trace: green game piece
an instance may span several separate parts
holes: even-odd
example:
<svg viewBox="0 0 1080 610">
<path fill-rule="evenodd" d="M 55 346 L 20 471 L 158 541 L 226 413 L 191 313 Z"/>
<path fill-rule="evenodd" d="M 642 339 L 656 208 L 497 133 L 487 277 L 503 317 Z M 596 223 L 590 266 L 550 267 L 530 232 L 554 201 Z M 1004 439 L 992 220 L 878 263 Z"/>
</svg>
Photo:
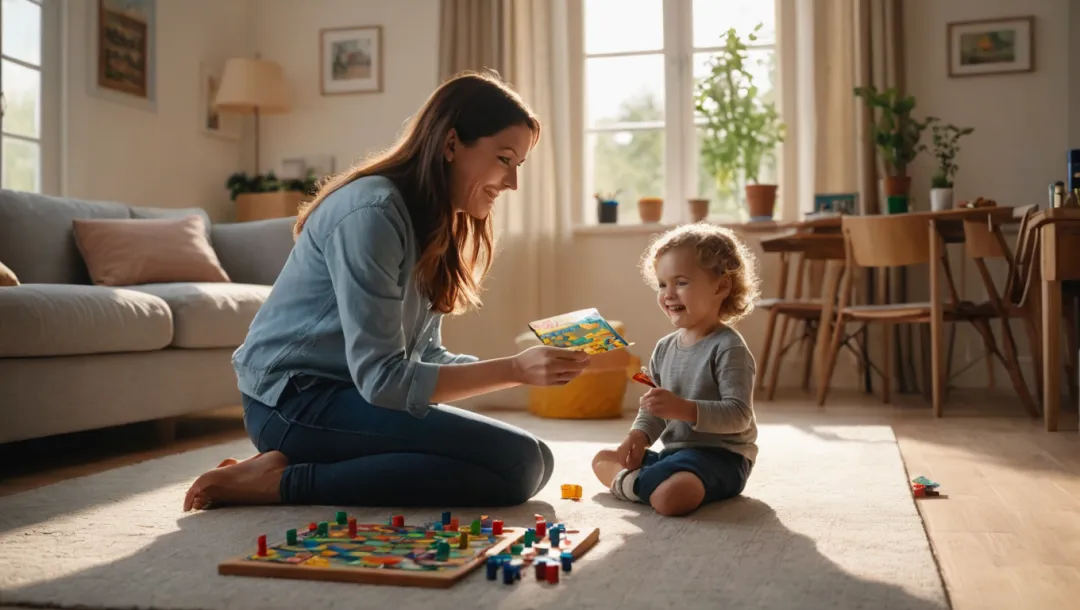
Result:
<svg viewBox="0 0 1080 610">
<path fill-rule="evenodd" d="M 297 542 L 297 533 L 296 529 L 290 529 L 286 531 L 287 541 L 287 545 L 295 545 Z"/>
<path fill-rule="evenodd" d="M 515 544 L 511 546 L 511 553 L 513 556 L 517 556 L 521 555 L 522 551 L 522 545 L 520 544 Z"/>
<path fill-rule="evenodd" d="M 450 551 L 450 547 L 448 543 L 444 541 L 440 541 L 436 553 L 436 559 L 439 561 L 444 561 L 448 560 Z"/>
<path fill-rule="evenodd" d="M 317 529 L 317 535 L 324 537 L 328 536 L 329 532 L 329 526 L 328 522 L 319 522 Z"/>
<path fill-rule="evenodd" d="M 347 522 L 347 517 L 346 512 L 342 511 L 338 511 L 336 514 L 336 522 L 341 525 L 345 525 Z"/>
<path fill-rule="evenodd" d="M 480 535 L 481 531 L 482 524 L 480 520 L 474 520 L 471 524 L 471 533 L 474 535 Z"/>
<path fill-rule="evenodd" d="M 535 540 L 535 532 L 531 529 L 525 531 L 524 540 L 525 546 L 531 548 L 533 543 Z"/>
</svg>

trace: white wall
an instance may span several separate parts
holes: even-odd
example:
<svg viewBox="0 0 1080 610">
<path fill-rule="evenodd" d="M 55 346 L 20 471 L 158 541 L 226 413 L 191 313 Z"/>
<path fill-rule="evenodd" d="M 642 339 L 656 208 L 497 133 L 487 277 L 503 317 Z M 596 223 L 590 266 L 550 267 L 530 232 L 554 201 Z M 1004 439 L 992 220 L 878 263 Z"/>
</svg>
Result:
<svg viewBox="0 0 1080 610">
<path fill-rule="evenodd" d="M 215 220 L 229 217 L 231 213 L 225 181 L 239 167 L 243 142 L 224 140 L 199 131 L 199 62 L 206 61 L 223 63 L 227 57 L 248 54 L 249 0 L 190 0 L 157 2 L 157 111 L 100 97 L 89 92 L 97 61 L 91 55 L 90 20 L 95 0 L 65 0 L 64 30 L 66 70 L 63 81 L 65 100 L 62 121 L 66 124 L 61 163 L 61 193 L 74 197 L 117 201 L 129 204 L 165 207 L 204 206 Z"/>
<path fill-rule="evenodd" d="M 1055 180 L 1065 180 L 1071 107 L 1080 104 L 1080 97 L 1070 104 L 1069 27 L 1069 0 L 1036 0 L 1021 3 L 1013 0 L 915 0 L 904 3 L 907 88 L 917 100 L 917 116 L 933 115 L 960 126 L 975 127 L 974 133 L 961 140 L 954 194 L 957 200 L 986 196 L 1006 205 L 1025 205 L 1046 202 L 1047 184 Z M 1035 16 L 1035 72 L 949 79 L 946 60 L 946 26 L 948 22 L 1028 15 Z M 921 200 L 917 205 L 928 209 L 930 179 L 934 169 L 934 159 L 929 151 L 918 158 L 913 168 L 913 195 Z M 924 134 L 924 143 L 932 144 L 929 133 Z"/>
<path fill-rule="evenodd" d="M 282 159 L 332 153 L 338 170 L 351 165 L 368 153 L 391 145 L 409 116 L 421 106 L 437 84 L 439 0 L 305 0 L 302 5 L 294 0 L 261 0 L 251 5 L 252 49 L 281 64 L 291 87 L 293 106 L 289 115 L 263 117 L 261 164 L 264 172 L 269 167 L 278 167 Z M 383 34 L 384 84 L 382 93 L 321 96 L 319 77 L 320 28 L 381 25 Z"/>
</svg>

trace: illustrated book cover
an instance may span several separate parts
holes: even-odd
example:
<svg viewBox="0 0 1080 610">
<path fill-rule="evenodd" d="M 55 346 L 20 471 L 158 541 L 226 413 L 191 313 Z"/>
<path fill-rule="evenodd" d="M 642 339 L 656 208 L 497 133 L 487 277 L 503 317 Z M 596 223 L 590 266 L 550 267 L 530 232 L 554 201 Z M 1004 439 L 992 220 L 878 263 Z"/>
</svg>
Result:
<svg viewBox="0 0 1080 610">
<path fill-rule="evenodd" d="M 626 347 L 630 345 L 595 308 L 580 310 L 532 322 L 528 326 L 545 345 L 583 351 L 589 354 L 596 354 Z"/>
</svg>

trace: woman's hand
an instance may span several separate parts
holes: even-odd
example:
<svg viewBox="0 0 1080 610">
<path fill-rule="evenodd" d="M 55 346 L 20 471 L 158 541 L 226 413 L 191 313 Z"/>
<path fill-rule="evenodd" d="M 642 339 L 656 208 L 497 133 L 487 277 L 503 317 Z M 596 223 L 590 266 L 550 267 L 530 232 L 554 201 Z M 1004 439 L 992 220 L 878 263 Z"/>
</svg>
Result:
<svg viewBox="0 0 1080 610">
<path fill-rule="evenodd" d="M 542 345 L 529 348 L 513 357 L 512 361 L 515 379 L 522 384 L 537 386 L 564 385 L 578 376 L 589 364 L 589 358 L 586 353 L 568 349 Z"/>
</svg>

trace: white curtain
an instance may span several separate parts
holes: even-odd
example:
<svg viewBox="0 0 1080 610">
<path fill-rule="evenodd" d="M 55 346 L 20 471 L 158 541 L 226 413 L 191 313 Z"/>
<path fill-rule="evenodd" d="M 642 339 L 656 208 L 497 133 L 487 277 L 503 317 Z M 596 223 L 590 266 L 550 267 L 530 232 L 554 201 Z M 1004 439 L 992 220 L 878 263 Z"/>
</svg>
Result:
<svg viewBox="0 0 1080 610">
<path fill-rule="evenodd" d="M 570 66 L 568 0 L 503 0 L 501 7 L 503 55 L 500 59 L 502 77 L 517 91 L 538 116 L 542 125 L 542 137 L 520 170 L 518 191 L 506 193 L 496 204 L 494 215 L 499 246 L 490 275 L 483 285 L 484 309 L 444 321 L 444 341 L 450 349 L 486 358 L 505 356 L 515 351 L 514 336 L 529 332 L 527 322 L 558 313 L 565 283 L 561 276 L 574 268 L 567 258 L 571 243 L 574 182 L 578 178 L 572 121 L 571 102 L 573 94 L 570 75 L 579 71 Z M 506 392 L 469 401 L 465 406 L 512 406 L 524 399 L 522 393 Z"/>
</svg>

